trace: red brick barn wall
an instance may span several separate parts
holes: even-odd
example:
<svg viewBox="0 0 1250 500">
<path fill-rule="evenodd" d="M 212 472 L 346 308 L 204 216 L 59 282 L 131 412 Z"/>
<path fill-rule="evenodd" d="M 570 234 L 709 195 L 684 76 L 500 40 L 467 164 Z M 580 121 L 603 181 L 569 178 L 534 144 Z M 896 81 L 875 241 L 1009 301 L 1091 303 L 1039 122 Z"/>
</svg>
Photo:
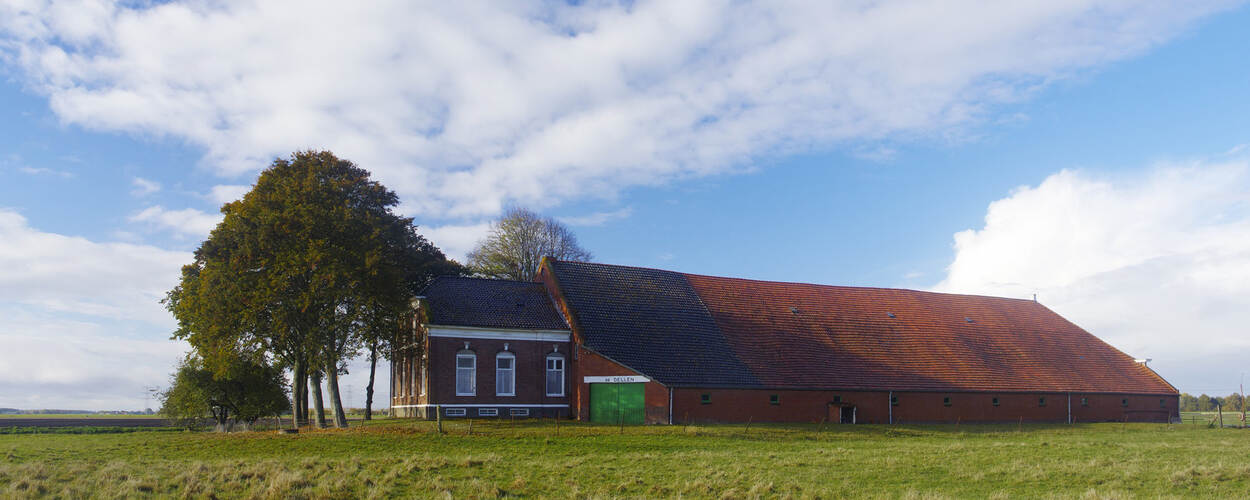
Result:
<svg viewBox="0 0 1250 500">
<path fill-rule="evenodd" d="M 674 422 L 800 422 L 839 421 L 839 406 L 856 406 L 856 423 L 905 423 L 930 423 L 1057 422 L 1066 422 L 1068 417 L 1068 393 L 893 392 L 899 403 L 891 407 L 889 391 L 759 390 L 675 388 L 673 394 Z M 1077 421 L 1164 421 L 1177 415 L 1178 396 L 1136 395 L 1087 395 L 1090 406 L 1081 408 L 1080 395 L 1072 393 L 1072 416 Z M 771 404 L 771 395 L 779 395 L 779 405 Z M 710 404 L 702 404 L 703 394 L 710 394 Z M 1128 406 L 1122 406 L 1122 399 L 1128 399 Z M 1160 399 L 1164 399 L 1164 407 L 1160 408 Z M 839 395 L 841 403 L 833 403 Z M 950 407 L 944 402 L 949 396 Z M 992 403 L 998 397 L 998 406 Z"/>
<path fill-rule="evenodd" d="M 566 397 L 550 397 L 546 395 L 545 382 L 545 358 L 557 345 L 559 352 L 565 355 L 568 364 L 569 342 L 519 340 L 474 339 L 443 337 L 430 337 L 429 342 L 430 358 L 429 381 L 429 403 L 433 404 L 453 406 L 457 404 L 498 404 L 502 406 L 526 404 L 569 404 L 570 382 L 566 365 Z M 456 396 L 456 354 L 465 349 L 465 341 L 476 355 L 476 396 Z M 496 396 L 495 356 L 504 350 L 505 343 L 509 347 L 508 352 L 515 354 L 515 396 Z M 566 414 L 565 409 L 532 409 L 531 416 Z"/>
<path fill-rule="evenodd" d="M 577 358 L 573 365 L 573 382 L 576 388 L 572 396 L 572 406 L 577 419 L 585 421 L 590 420 L 590 384 L 582 382 L 584 376 L 617 376 L 642 375 L 638 372 L 613 361 L 579 345 L 577 349 Z M 656 381 L 645 383 L 644 390 L 644 403 L 647 423 L 668 423 L 669 414 L 668 409 L 669 389 Z"/>
</svg>

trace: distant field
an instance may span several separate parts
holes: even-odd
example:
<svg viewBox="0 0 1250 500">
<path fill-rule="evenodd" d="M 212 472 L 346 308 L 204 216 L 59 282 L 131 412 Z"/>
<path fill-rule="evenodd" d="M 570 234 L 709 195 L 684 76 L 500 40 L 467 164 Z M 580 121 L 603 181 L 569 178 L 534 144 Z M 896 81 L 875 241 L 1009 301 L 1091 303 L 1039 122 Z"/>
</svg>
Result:
<svg viewBox="0 0 1250 500">
<path fill-rule="evenodd" d="M 99 419 L 131 419 L 150 418 L 161 419 L 160 415 L 123 415 L 75 413 L 73 414 L 0 414 L 0 420 L 7 419 L 82 419 L 86 418 Z"/>
<path fill-rule="evenodd" d="M 445 424 L 446 435 L 436 434 L 430 421 L 383 420 L 344 431 L 306 431 L 294 436 L 263 432 L 226 435 L 165 429 L 92 435 L 0 434 L 0 496 L 112 497 L 116 496 L 312 498 L 417 496 L 428 497 L 652 497 L 741 498 L 777 496 L 839 498 L 887 497 L 932 498 L 1084 497 L 1093 498 L 1250 498 L 1250 430 L 1209 428 L 1197 425 L 1107 424 L 998 426 L 863 426 L 769 425 L 624 427 L 562 423 L 558 432 L 551 422 L 474 422 L 471 435 L 466 421 Z"/>
</svg>

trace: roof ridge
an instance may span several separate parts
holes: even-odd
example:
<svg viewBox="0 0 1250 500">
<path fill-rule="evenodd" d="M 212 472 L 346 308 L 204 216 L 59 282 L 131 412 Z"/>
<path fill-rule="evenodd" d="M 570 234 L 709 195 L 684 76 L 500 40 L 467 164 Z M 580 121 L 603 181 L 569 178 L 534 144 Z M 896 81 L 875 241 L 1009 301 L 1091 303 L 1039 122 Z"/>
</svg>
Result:
<svg viewBox="0 0 1250 500">
<path fill-rule="evenodd" d="M 1037 303 L 1035 300 L 1024 298 L 1017 298 L 988 295 L 929 291 L 905 288 L 841 285 L 802 282 L 745 278 L 684 272 L 658 268 L 589 262 L 569 261 L 552 258 L 553 263 L 560 264 L 569 264 L 621 268 L 673 273 L 681 275 L 715 279 L 785 285 L 793 285 L 862 290 L 898 291 L 930 295 L 986 298 L 991 299 Z"/>
</svg>

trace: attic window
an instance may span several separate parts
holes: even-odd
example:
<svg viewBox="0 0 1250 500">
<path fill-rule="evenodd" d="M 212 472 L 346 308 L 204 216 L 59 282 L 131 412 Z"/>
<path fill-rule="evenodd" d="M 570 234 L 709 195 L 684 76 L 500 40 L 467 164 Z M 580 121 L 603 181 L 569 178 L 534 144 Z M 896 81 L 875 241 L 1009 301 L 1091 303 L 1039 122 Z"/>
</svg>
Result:
<svg viewBox="0 0 1250 500">
<path fill-rule="evenodd" d="M 896 318 L 896 316 L 895 314 L 891 312 L 887 312 L 887 316 L 890 318 Z"/>
</svg>

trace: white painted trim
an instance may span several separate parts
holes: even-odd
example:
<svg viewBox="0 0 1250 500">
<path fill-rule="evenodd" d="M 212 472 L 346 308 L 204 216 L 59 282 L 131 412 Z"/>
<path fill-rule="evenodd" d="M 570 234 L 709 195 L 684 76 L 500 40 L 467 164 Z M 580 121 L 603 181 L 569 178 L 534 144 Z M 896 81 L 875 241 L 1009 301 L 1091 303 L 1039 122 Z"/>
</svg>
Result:
<svg viewBox="0 0 1250 500">
<path fill-rule="evenodd" d="M 438 407 L 451 408 L 474 407 L 493 407 L 508 408 L 515 407 L 538 408 L 568 408 L 569 404 L 419 404 L 415 405 L 396 405 L 391 408 L 427 408 Z"/>
<path fill-rule="evenodd" d="M 567 330 L 555 330 L 488 328 L 443 325 L 423 324 L 422 326 L 426 328 L 430 337 L 443 337 L 504 340 L 518 341 L 523 340 L 554 342 L 570 342 L 571 332 Z"/>
<path fill-rule="evenodd" d="M 637 375 L 628 375 L 624 376 L 587 376 L 583 377 L 583 383 L 644 383 L 652 381 L 648 377 Z"/>
</svg>

